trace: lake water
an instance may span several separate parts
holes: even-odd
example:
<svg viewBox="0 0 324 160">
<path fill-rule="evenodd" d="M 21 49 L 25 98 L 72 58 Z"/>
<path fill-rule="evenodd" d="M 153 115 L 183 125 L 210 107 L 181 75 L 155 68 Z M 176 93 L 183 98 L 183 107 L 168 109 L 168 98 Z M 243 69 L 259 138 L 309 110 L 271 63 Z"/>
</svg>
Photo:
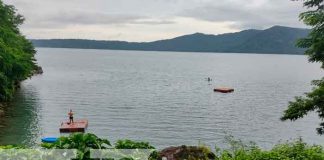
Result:
<svg viewBox="0 0 324 160">
<path fill-rule="evenodd" d="M 70 108 L 74 110 L 76 119 L 85 118 L 89 120 L 89 131 L 114 142 L 118 139 L 126 138 L 136 140 L 147 141 L 159 148 L 180 144 L 195 145 L 202 143 L 212 146 L 225 147 L 224 137 L 229 134 L 244 141 L 253 141 L 264 148 L 269 148 L 281 140 L 287 140 L 302 137 L 309 143 L 323 144 L 324 137 L 316 135 L 315 129 L 320 121 L 314 113 L 303 119 L 295 122 L 283 122 L 279 120 L 289 101 L 299 95 L 311 90 L 310 80 L 318 79 L 324 75 L 317 64 L 309 64 L 305 56 L 284 55 L 238 54 L 206 53 L 150 52 L 132 51 L 52 49 L 38 48 L 37 61 L 44 69 L 44 74 L 33 77 L 23 82 L 10 106 L 2 109 L 0 123 L 0 144 L 15 143 L 23 143 L 29 145 L 40 143 L 40 138 L 44 136 L 60 136 L 58 129 L 62 121 L 67 120 L 67 113 Z M 227 86 L 235 88 L 235 92 L 230 94 L 213 93 L 213 88 L 219 86 Z M 210 83 L 205 80 L 208 76 L 214 80 Z"/>
</svg>

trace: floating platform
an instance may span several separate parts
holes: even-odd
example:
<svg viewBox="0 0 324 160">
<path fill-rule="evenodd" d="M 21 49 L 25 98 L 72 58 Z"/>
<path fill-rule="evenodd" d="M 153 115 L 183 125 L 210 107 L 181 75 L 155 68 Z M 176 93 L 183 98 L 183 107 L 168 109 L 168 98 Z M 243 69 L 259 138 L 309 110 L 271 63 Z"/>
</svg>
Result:
<svg viewBox="0 0 324 160">
<path fill-rule="evenodd" d="M 80 132 L 85 132 L 85 131 L 88 126 L 88 120 L 76 120 L 72 123 L 66 122 L 62 122 L 60 129 L 60 132 L 63 133 Z"/>
<path fill-rule="evenodd" d="M 216 88 L 215 87 L 214 92 L 226 93 L 230 93 L 235 91 L 234 90 L 233 88 L 229 88 L 224 87 L 220 88 Z"/>
</svg>

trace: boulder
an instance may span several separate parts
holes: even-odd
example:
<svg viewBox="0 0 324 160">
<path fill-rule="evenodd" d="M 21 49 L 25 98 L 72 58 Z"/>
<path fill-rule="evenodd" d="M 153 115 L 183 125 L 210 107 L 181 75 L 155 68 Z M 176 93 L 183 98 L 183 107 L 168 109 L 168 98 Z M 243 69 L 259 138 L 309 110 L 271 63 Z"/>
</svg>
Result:
<svg viewBox="0 0 324 160">
<path fill-rule="evenodd" d="M 216 158 L 215 154 L 211 152 L 209 148 L 202 146 L 180 146 L 178 147 L 169 147 L 159 152 L 159 156 L 158 160 L 213 160 Z"/>
</svg>

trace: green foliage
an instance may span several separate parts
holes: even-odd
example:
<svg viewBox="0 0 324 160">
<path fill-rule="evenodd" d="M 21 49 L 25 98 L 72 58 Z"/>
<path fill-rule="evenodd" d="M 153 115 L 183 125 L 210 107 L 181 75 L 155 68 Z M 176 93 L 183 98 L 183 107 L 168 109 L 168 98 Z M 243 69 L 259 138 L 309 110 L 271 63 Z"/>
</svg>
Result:
<svg viewBox="0 0 324 160">
<path fill-rule="evenodd" d="M 324 4 L 323 0 L 304 0 L 304 6 L 310 10 L 300 14 L 300 19 L 307 25 L 311 26 L 312 29 L 308 37 L 299 40 L 297 44 L 299 47 L 307 49 L 305 53 L 309 58 L 309 62 L 317 62 L 321 63 L 323 70 L 324 68 Z M 288 109 L 284 112 L 284 116 L 280 119 L 285 120 L 291 120 L 293 121 L 303 117 L 312 111 L 317 111 L 319 118 L 324 119 L 324 79 L 313 81 L 314 88 L 312 92 L 306 93 L 306 97 L 296 97 L 294 101 L 289 103 Z M 317 130 L 317 134 L 324 134 L 324 122 L 322 122 Z"/>
<path fill-rule="evenodd" d="M 18 26 L 23 23 L 24 19 L 21 15 L 17 14 L 15 8 L 12 6 L 3 4 L 2 0 L 0 0 L 0 101 L 5 101 L 10 100 L 12 96 L 15 89 L 20 81 L 24 80 L 32 75 L 37 68 L 34 57 L 35 52 L 34 48 L 30 42 L 19 32 Z"/>
<path fill-rule="evenodd" d="M 264 151 L 255 145 L 254 144 L 250 145 L 246 145 L 239 141 L 234 140 L 228 144 L 232 146 L 227 150 L 223 150 L 217 149 L 216 154 L 217 152 L 217 160 L 320 160 L 324 159 L 324 151 L 322 147 L 314 145 L 310 146 L 305 143 L 300 139 L 293 142 L 289 142 L 277 145 L 268 151 Z"/>
<path fill-rule="evenodd" d="M 158 155 L 156 151 L 154 151 L 155 147 L 151 146 L 148 142 L 138 142 L 126 139 L 124 140 L 118 140 L 115 144 L 114 148 L 117 149 L 149 149 L 153 151 L 151 155 L 150 156 L 150 160 L 154 160 L 157 159 Z M 136 157 L 144 157 L 141 155 L 141 151 L 133 151 L 132 156 L 127 158 L 121 159 L 124 160 L 130 160 L 139 159 Z"/>
<path fill-rule="evenodd" d="M 310 62 L 318 62 L 322 63 L 322 68 L 324 68 L 324 7 L 323 0 L 307 0 L 303 3 L 306 7 L 311 8 L 310 10 L 300 14 L 300 19 L 307 25 L 312 26 L 312 29 L 310 33 L 307 38 L 302 39 L 298 41 L 298 46 L 303 48 L 307 48 L 306 53 L 309 57 Z"/>
<path fill-rule="evenodd" d="M 130 140 L 118 140 L 115 144 L 115 148 L 118 149 L 156 149 L 147 142 L 137 142 Z"/>
<path fill-rule="evenodd" d="M 68 137 L 60 137 L 58 141 L 54 144 L 50 144 L 46 143 L 42 144 L 42 147 L 49 149 L 77 149 L 78 151 L 77 153 L 78 159 L 82 160 L 85 159 L 89 159 L 90 157 L 90 149 L 106 149 L 111 145 L 109 141 L 105 139 L 98 138 L 96 135 L 88 133 L 87 134 L 79 133 L 74 133 L 76 134 L 72 134 Z"/>
<path fill-rule="evenodd" d="M 133 160 L 140 159 L 137 157 L 143 157 L 143 153 L 139 150 L 135 150 L 135 149 L 151 149 L 154 151 L 155 148 L 148 143 L 146 142 L 139 142 L 128 140 L 119 140 L 115 143 L 115 147 L 111 147 L 111 146 L 110 142 L 106 139 L 102 139 L 97 137 L 96 135 L 88 133 L 84 134 L 85 133 L 74 133 L 76 134 L 72 134 L 68 137 L 60 137 L 58 141 L 57 142 L 52 144 L 48 143 L 44 143 L 43 142 L 42 147 L 48 149 L 76 149 L 78 150 L 77 155 L 77 159 L 81 160 L 85 160 L 90 158 L 90 150 L 93 149 L 109 149 L 113 151 L 114 155 L 125 156 L 121 149 L 134 149 L 131 153 L 128 153 L 132 156 L 128 157 L 126 157 L 130 155 L 128 155 L 123 159 L 127 160 L 129 159 L 131 160 L 135 159 Z M 157 157 L 157 152 L 153 152 L 151 157 Z M 117 150 L 112 150 L 115 149 Z"/>
<path fill-rule="evenodd" d="M 5 146 L 0 146 L 0 149 L 23 149 L 26 147 L 14 145 L 7 145 Z"/>
<path fill-rule="evenodd" d="M 229 160 L 324 160 L 324 150 L 322 146 L 314 145 L 308 145 L 301 139 L 291 142 L 282 143 L 275 146 L 270 150 L 263 150 L 254 143 L 245 143 L 240 140 L 236 140 L 232 135 L 225 138 L 230 147 L 223 150 L 217 147 L 214 155 L 209 148 L 205 146 L 191 147 L 181 146 L 182 151 L 178 152 L 174 156 L 181 159 L 184 157 L 189 160 L 196 155 L 201 155 L 202 153 L 207 156 L 202 159 Z M 115 147 L 111 147 L 109 141 L 104 139 L 99 138 L 93 134 L 76 133 L 71 135 L 68 137 L 61 137 L 55 144 L 43 144 L 42 147 L 49 149 L 78 149 L 78 159 L 83 160 L 89 159 L 89 153 L 90 149 L 116 149 L 118 155 L 118 149 L 154 149 L 154 147 L 145 142 L 137 142 L 129 140 L 120 140 L 115 143 Z M 133 160 L 141 156 L 141 153 L 135 150 L 134 153 L 131 157 L 125 158 L 122 160 Z M 162 158 L 158 152 L 153 152 L 149 159 L 152 160 L 159 160 Z M 1 148 L 9 149 L 14 148 L 17 146 L 6 146 Z M 124 153 L 120 152 L 121 156 Z"/>
</svg>

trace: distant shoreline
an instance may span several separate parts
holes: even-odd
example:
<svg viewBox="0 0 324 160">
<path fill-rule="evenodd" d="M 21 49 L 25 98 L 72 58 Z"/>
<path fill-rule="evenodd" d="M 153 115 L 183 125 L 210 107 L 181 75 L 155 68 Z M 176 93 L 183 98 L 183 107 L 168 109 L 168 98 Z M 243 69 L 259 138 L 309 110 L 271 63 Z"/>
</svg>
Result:
<svg viewBox="0 0 324 160">
<path fill-rule="evenodd" d="M 292 54 L 286 53 L 260 53 L 242 52 L 209 52 L 205 52 L 183 51 L 164 51 L 146 50 L 131 50 L 113 49 L 105 49 L 87 48 L 74 48 L 52 47 L 35 47 L 37 50 L 37 48 L 48 49 L 65 49 L 82 50 L 98 50 L 105 51 L 103 50 L 118 51 L 127 51 L 132 52 L 130 51 L 143 52 L 169 52 L 186 53 L 200 53 L 205 54 L 203 53 L 216 54 L 247 54 L 264 55 L 290 55 L 301 56 L 305 56 L 305 54 L 301 54 L 293 53 Z"/>
<path fill-rule="evenodd" d="M 306 37 L 309 33 L 310 29 L 304 29 L 279 26 L 274 26 L 264 30 L 256 30 L 254 29 L 244 30 L 240 32 L 215 35 L 196 33 L 173 38 L 174 39 L 168 39 L 149 42 L 138 42 L 116 41 L 109 40 L 105 41 L 101 40 L 73 39 L 31 39 L 31 40 L 35 47 L 59 48 L 95 49 L 106 50 L 123 50 L 146 51 L 161 51 L 184 52 L 201 52 L 224 53 L 246 53 L 269 54 L 284 54 L 301 55 L 305 53 L 305 49 L 296 47 L 297 40 Z"/>
</svg>

